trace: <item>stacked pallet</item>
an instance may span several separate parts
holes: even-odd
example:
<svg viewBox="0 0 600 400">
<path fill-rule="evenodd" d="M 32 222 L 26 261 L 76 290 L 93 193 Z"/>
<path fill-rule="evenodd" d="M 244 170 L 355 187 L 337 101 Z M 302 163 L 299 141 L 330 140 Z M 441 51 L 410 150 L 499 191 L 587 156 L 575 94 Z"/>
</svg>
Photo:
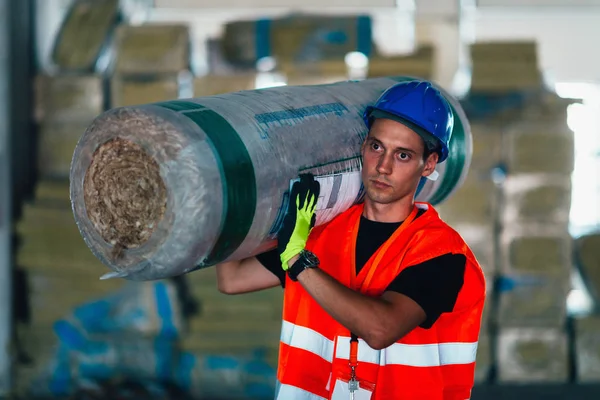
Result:
<svg viewBox="0 0 600 400">
<path fill-rule="evenodd" d="M 101 282 L 97 278 L 104 268 L 88 249 L 79 233 L 70 208 L 68 181 L 54 181 L 46 180 L 38 183 L 34 202 L 25 205 L 23 215 L 16 228 L 21 244 L 16 257 L 16 264 L 26 273 L 27 295 L 29 306 L 29 320 L 27 324 L 19 325 L 16 332 L 19 345 L 29 362 L 16 368 L 16 389 L 24 395 L 36 387 L 36 379 L 54 363 L 59 347 L 59 341 L 54 332 L 53 326 L 57 321 L 70 315 L 77 306 L 103 297 L 122 286 L 122 282 L 117 280 Z"/>
<path fill-rule="evenodd" d="M 485 143 L 498 134 L 496 130 L 482 124 L 473 126 L 472 132 L 473 136 L 474 156 L 469 173 L 465 181 L 448 199 L 436 207 L 441 217 L 445 221 L 461 235 L 475 255 L 483 271 L 486 281 L 486 301 L 482 318 L 476 369 L 476 382 L 483 382 L 487 380 L 491 369 L 493 360 L 491 351 L 490 318 L 492 307 L 494 281 L 497 273 L 497 222 L 499 211 L 499 190 L 492 179 L 492 166 L 500 162 L 499 158 L 493 159 L 489 153 L 486 157 L 482 154 L 486 148 Z"/>
<path fill-rule="evenodd" d="M 104 110 L 104 84 L 103 79 L 100 75 L 78 74 L 54 74 L 36 76 L 36 98 L 35 117 L 39 125 L 38 158 L 38 175 L 43 179 L 68 179 L 71 158 L 78 140 L 92 120 Z"/>
<path fill-rule="evenodd" d="M 498 348 L 499 360 L 498 377 L 501 382 L 564 382 L 569 379 L 570 369 L 566 332 L 567 298 L 571 288 L 573 242 L 568 229 L 571 200 L 571 176 L 574 166 L 574 135 L 567 125 L 567 107 L 569 103 L 552 93 L 542 91 L 531 101 L 516 110 L 508 111 L 501 116 L 506 122 L 503 148 L 507 174 L 503 187 L 501 222 L 501 251 L 502 281 L 496 318 L 499 327 Z"/>
<path fill-rule="evenodd" d="M 190 39 L 189 28 L 185 25 L 144 24 L 146 25 L 121 25 L 117 28 L 115 42 L 115 60 L 110 85 L 111 95 L 110 108 L 178 99 L 183 82 L 189 74 L 190 46 Z"/>
<path fill-rule="evenodd" d="M 575 319 L 574 323 L 575 361 L 576 381 L 580 383 L 600 383 L 600 377 L 600 263 L 600 232 L 595 231 L 577 238 L 575 242 L 575 258 L 577 266 L 588 290 L 592 297 L 594 306 L 591 314 Z"/>
</svg>

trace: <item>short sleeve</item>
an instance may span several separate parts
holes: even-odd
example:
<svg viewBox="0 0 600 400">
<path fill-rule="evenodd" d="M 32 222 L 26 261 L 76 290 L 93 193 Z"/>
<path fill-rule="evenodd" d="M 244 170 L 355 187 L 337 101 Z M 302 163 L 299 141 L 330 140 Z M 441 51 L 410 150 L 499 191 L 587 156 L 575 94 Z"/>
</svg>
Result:
<svg viewBox="0 0 600 400">
<path fill-rule="evenodd" d="M 256 256 L 257 260 L 267 269 L 279 278 L 282 287 L 285 288 L 286 272 L 282 269 L 279 254 L 277 249 L 269 251 Z"/>
<path fill-rule="evenodd" d="M 426 319 L 420 326 L 427 329 L 432 327 L 442 313 L 451 312 L 454 308 L 460 291 L 463 287 L 466 263 L 466 256 L 462 254 L 453 254 L 449 253 L 404 269 L 385 290 L 403 294 L 415 301 L 425 311 Z"/>
</svg>

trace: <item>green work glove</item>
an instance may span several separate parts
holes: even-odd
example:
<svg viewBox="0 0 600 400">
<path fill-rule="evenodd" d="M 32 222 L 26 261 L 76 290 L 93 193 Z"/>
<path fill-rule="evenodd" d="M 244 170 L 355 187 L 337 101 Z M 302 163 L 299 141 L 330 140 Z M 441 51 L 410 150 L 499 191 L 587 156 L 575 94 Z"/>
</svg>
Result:
<svg viewBox="0 0 600 400">
<path fill-rule="evenodd" d="M 289 268 L 288 262 L 302 251 L 306 244 L 310 232 L 315 225 L 316 217 L 315 211 L 320 189 L 319 182 L 315 180 L 312 174 L 302 174 L 299 181 L 293 184 L 291 191 L 287 213 L 284 219 L 282 227 L 278 234 L 278 249 L 283 270 L 287 271 Z"/>
</svg>

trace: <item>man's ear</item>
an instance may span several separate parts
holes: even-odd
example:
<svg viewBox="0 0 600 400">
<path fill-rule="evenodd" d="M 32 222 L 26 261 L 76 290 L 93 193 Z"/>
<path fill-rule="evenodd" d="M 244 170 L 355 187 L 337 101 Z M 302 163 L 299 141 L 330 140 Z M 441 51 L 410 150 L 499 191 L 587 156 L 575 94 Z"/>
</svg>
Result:
<svg viewBox="0 0 600 400">
<path fill-rule="evenodd" d="M 422 175 L 424 177 L 426 177 L 433 173 L 437 164 L 439 158 L 439 154 L 436 152 L 434 152 L 427 157 Z"/>
</svg>

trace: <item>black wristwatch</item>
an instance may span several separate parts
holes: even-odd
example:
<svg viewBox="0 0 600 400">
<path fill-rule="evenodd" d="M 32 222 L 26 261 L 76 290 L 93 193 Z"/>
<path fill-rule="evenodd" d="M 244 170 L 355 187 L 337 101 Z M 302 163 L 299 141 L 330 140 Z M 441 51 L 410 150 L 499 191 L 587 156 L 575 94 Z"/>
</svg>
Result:
<svg viewBox="0 0 600 400">
<path fill-rule="evenodd" d="M 297 281 L 300 273 L 306 269 L 311 268 L 318 268 L 320 262 L 317 256 L 313 253 L 307 250 L 302 250 L 299 254 L 299 258 L 287 271 L 289 276 L 292 281 Z"/>
</svg>

